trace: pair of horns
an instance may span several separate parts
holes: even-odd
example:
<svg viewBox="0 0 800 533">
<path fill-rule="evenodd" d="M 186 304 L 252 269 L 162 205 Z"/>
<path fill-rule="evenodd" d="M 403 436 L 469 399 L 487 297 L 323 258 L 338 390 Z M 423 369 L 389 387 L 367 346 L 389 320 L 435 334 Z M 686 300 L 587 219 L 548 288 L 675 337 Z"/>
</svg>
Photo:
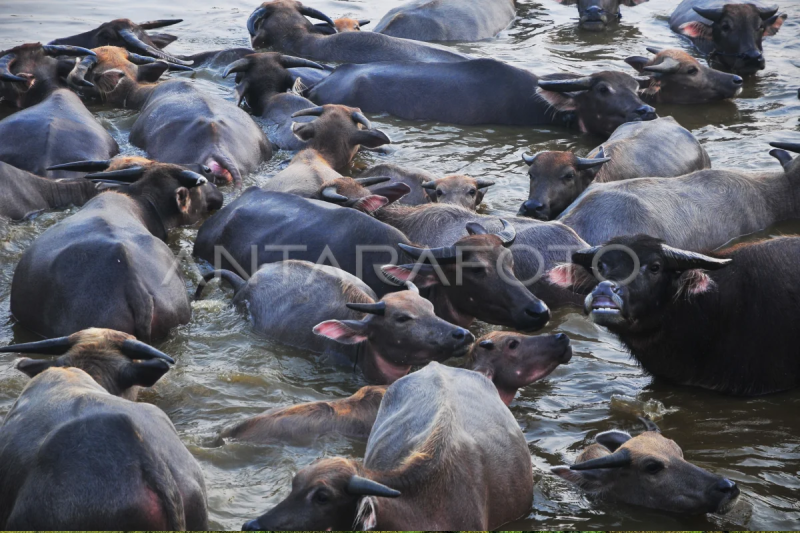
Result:
<svg viewBox="0 0 800 533">
<path fill-rule="evenodd" d="M 310 108 L 300 110 L 292 114 L 292 118 L 295 118 L 305 116 L 321 116 L 325 110 L 325 106 L 317 106 Z M 363 125 L 367 129 L 372 129 L 372 126 L 369 120 L 359 111 L 353 111 L 351 114 L 351 118 L 355 123 Z"/>
<path fill-rule="evenodd" d="M 681 271 L 694 269 L 713 270 L 721 269 L 731 263 L 732 259 L 719 259 L 695 252 L 683 250 L 669 246 L 665 244 L 661 244 L 661 255 L 665 262 L 665 266 L 669 269 L 675 271 Z M 603 250 L 604 246 L 596 246 L 590 248 L 577 251 L 572 254 L 572 258 L 573 262 L 587 269 L 592 269 L 593 262 L 596 255 Z"/>
<path fill-rule="evenodd" d="M 96 57 L 95 52 L 85 48 L 67 45 L 42 45 L 41 48 L 44 53 L 49 56 L 72 56 L 76 57 L 83 56 L 87 56 Z M 2 57 L 0 57 L 0 80 L 11 82 L 28 82 L 26 78 L 15 75 L 10 70 L 11 65 L 17 60 L 17 54 L 11 51 L 6 53 L 2 53 Z"/>
<path fill-rule="evenodd" d="M 47 168 L 47 170 L 66 170 L 78 172 L 91 172 L 85 178 L 96 182 L 111 183 L 133 183 L 140 179 L 148 169 L 143 165 L 134 165 L 126 168 L 110 171 L 105 171 L 111 164 L 113 160 L 87 160 L 56 165 Z M 190 170 L 182 170 L 176 174 L 170 173 L 183 187 L 190 188 L 201 186 L 209 182 L 206 178 Z"/>
<path fill-rule="evenodd" d="M 590 158 L 576 157 L 576 161 L 575 168 L 578 170 L 585 170 L 596 167 L 611 161 L 611 158 L 605 157 L 604 148 L 601 146 L 594 158 Z M 535 162 L 536 158 L 544 152 L 541 152 L 534 155 L 523 153 L 522 158 L 525 163 L 530 166 Z"/>
<path fill-rule="evenodd" d="M 414 259 L 418 259 L 424 255 L 431 256 L 440 263 L 456 263 L 458 256 L 458 246 L 454 245 L 445 247 L 433 248 L 422 248 L 402 243 L 398 243 L 399 247 Z M 516 237 L 516 231 L 514 227 L 504 219 L 499 219 L 503 226 L 502 230 L 495 235 L 500 238 L 503 246 L 507 247 L 512 245 Z M 470 235 L 479 235 L 488 234 L 485 228 L 480 224 L 473 222 L 469 222 L 466 227 L 467 231 Z"/>
<path fill-rule="evenodd" d="M 558 80 L 539 80 L 538 84 L 541 89 L 560 93 L 567 92 L 574 92 L 588 90 L 593 86 L 593 79 L 589 76 L 584 77 Z"/>
<path fill-rule="evenodd" d="M 399 497 L 401 493 L 382 484 L 354 474 L 350 479 L 346 490 L 348 494 L 356 496 L 374 496 L 394 498 Z"/>
<path fill-rule="evenodd" d="M 476 179 L 476 187 L 479 189 L 487 188 L 495 184 L 495 182 L 490 180 L 482 179 Z M 426 182 L 421 185 L 422 188 L 427 190 L 434 191 L 437 189 L 437 182 L 441 180 L 431 180 L 433 181 Z"/>
<path fill-rule="evenodd" d="M 374 303 L 347 303 L 346 305 L 349 309 L 360 312 L 384 317 L 387 305 L 384 301 Z M 410 281 L 400 282 L 406 285 L 406 289 L 419 296 L 419 290 L 413 282 Z"/>
<path fill-rule="evenodd" d="M 173 63 L 178 65 L 189 66 L 191 63 L 177 58 L 170 55 L 157 48 L 142 41 L 139 38 L 131 29 L 120 29 L 117 32 L 121 39 L 130 47 L 143 53 L 143 54 L 167 61 L 169 63 Z"/>
<path fill-rule="evenodd" d="M 599 469 L 619 468 L 628 466 L 633 463 L 630 453 L 627 449 L 623 448 L 609 455 L 595 459 L 572 465 L 569 469 L 579 471 Z M 646 432 L 655 432 L 660 433 L 660 429 L 653 421 L 648 418 L 642 417 L 637 418 L 644 426 Z"/>
<path fill-rule="evenodd" d="M 306 59 L 285 55 L 280 55 L 278 59 L 279 63 L 285 68 L 300 68 L 304 67 L 322 70 L 326 69 L 323 65 Z M 223 78 L 227 78 L 230 74 L 248 71 L 254 64 L 257 58 L 246 57 L 235 61 L 226 67 L 223 73 Z"/>
<path fill-rule="evenodd" d="M 0 353 L 10 353 L 31 354 L 50 355 L 59 356 L 65 354 L 79 343 L 73 337 L 69 336 L 22 344 L 12 345 L 0 348 Z M 176 363 L 171 357 L 156 349 L 140 341 L 133 339 L 126 339 L 118 348 L 120 353 L 132 360 L 143 360 L 160 359 L 172 364 Z"/>
<path fill-rule="evenodd" d="M 770 150 L 769 154 L 779 160 L 784 169 L 788 169 L 788 166 L 792 163 L 793 159 L 791 155 L 787 152 L 800 153 L 800 143 L 771 142 L 770 145 L 777 149 Z"/>
<path fill-rule="evenodd" d="M 710 20 L 713 22 L 717 22 L 721 20 L 724 14 L 724 7 L 713 8 L 693 7 L 693 10 L 698 14 L 705 18 Z M 758 11 L 759 15 L 762 20 L 767 20 L 778 12 L 778 5 L 766 6 L 761 6 L 754 4 L 751 5 Z"/>
<path fill-rule="evenodd" d="M 662 75 L 673 74 L 679 71 L 681 67 L 681 63 L 672 57 L 663 57 L 661 63 L 643 67 L 642 70 L 644 71 Z"/>
<path fill-rule="evenodd" d="M 268 8 L 263 5 L 252 12 L 247 21 L 247 28 L 251 37 L 255 37 L 257 31 L 263 19 L 268 16 Z M 319 10 L 305 6 L 299 6 L 298 10 L 300 14 L 326 23 L 330 26 L 334 34 L 337 31 L 333 20 Z"/>
<path fill-rule="evenodd" d="M 162 19 L 158 20 L 145 22 L 138 24 L 139 27 L 146 30 L 156 29 L 177 24 L 183 21 L 183 19 Z"/>
</svg>

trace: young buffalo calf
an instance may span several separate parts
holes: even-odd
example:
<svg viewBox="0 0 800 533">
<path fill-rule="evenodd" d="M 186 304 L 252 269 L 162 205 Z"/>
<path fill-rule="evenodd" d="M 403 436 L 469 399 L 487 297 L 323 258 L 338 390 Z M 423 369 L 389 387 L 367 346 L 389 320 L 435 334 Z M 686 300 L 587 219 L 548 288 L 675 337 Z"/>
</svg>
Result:
<svg viewBox="0 0 800 533">
<path fill-rule="evenodd" d="M 200 467 L 182 443 L 166 414 L 153 405 L 133 403 L 139 386 L 153 386 L 169 369 L 172 358 L 124 333 L 112 330 L 88 329 L 66 337 L 1 348 L 1 352 L 45 354 L 59 356 L 54 360 L 22 359 L 17 368 L 32 377 L 0 427 L 0 528 L 7 530 L 54 530 L 67 524 L 76 529 L 106 530 L 118 527 L 140 530 L 163 530 L 208 529 L 205 485 Z"/>
<path fill-rule="evenodd" d="M 684 460 L 681 448 L 673 441 L 662 436 L 657 426 L 649 420 L 641 419 L 647 430 L 635 438 L 623 431 L 614 430 L 601 433 L 596 436 L 596 441 L 579 455 L 574 465 L 553 467 L 552 472 L 592 494 L 616 501 L 670 512 L 693 515 L 709 513 L 724 514 L 731 510 L 737 501 L 740 492 L 736 484 L 725 478 L 710 473 Z"/>
<path fill-rule="evenodd" d="M 312 402 L 286 407 L 271 409 L 261 414 L 226 428 L 221 433 L 221 437 L 252 442 L 285 441 L 307 441 L 331 433 L 338 433 L 351 438 L 366 440 L 370 434 L 387 386 L 368 386 L 360 389 L 356 394 L 342 400 Z M 510 332 L 495 331 L 485 336 L 472 346 L 467 367 L 484 375 L 494 383 L 501 398 L 506 405 L 510 404 L 519 389 L 546 377 L 559 365 L 568 363 L 572 355 L 569 338 L 563 334 L 533 337 Z"/>
</svg>

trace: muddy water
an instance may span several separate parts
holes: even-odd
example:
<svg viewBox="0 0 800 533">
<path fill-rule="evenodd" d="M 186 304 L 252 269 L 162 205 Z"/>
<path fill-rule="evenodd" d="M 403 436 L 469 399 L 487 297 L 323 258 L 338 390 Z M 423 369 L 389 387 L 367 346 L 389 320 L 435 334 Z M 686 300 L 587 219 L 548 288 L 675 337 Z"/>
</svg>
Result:
<svg viewBox="0 0 800 533">
<path fill-rule="evenodd" d="M 557 312 L 546 331 L 567 333 L 574 341 L 576 355 L 570 364 L 520 394 L 511 409 L 525 432 L 536 469 L 537 485 L 534 506 L 529 516 L 508 529 L 739 529 L 774 530 L 797 529 L 800 520 L 800 391 L 753 399 L 734 399 L 698 390 L 655 383 L 638 368 L 612 336 L 588 322 L 574 309 Z M 219 446 L 214 437 L 221 426 L 272 407 L 349 395 L 365 383 L 351 371 L 252 336 L 244 319 L 229 307 L 230 290 L 209 289 L 206 301 L 195 304 L 193 322 L 176 330 L 160 347 L 179 361 L 175 369 L 143 398 L 166 411 L 205 471 L 213 529 L 233 529 L 277 503 L 287 492 L 293 473 L 322 455 L 362 456 L 364 444 L 339 438 L 321 440 L 310 448 L 232 444 Z M 571 461 L 597 432 L 613 428 L 638 431 L 627 403 L 611 400 L 616 395 L 654 404 L 664 433 L 681 444 L 687 459 L 735 480 L 743 490 L 743 502 L 727 517 L 682 518 L 627 507 L 593 502 L 547 472 L 549 467 Z M 660 115 L 671 115 L 700 138 L 717 167 L 778 169 L 776 161 L 767 155 L 769 140 L 800 141 L 798 88 L 800 84 L 800 5 L 794 0 L 778 1 L 790 16 L 778 35 L 766 41 L 767 70 L 746 81 L 743 94 L 734 102 L 698 107 L 661 107 Z M 678 0 L 660 0 L 623 10 L 622 24 L 614 31 L 598 34 L 580 32 L 575 25 L 576 9 L 547 0 L 521 0 L 516 22 L 495 40 L 456 46 L 464 52 L 495 57 L 541 74 L 560 71 L 589 72 L 606 68 L 632 71 L 622 60 L 629 55 L 646 55 L 645 46 L 686 47 L 668 28 L 667 19 Z M 438 174 L 465 172 L 497 181 L 486 199 L 486 212 L 512 215 L 527 194 L 527 179 L 520 155 L 524 150 L 567 149 L 586 151 L 601 141 L 555 128 L 463 127 L 422 122 L 407 122 L 382 116 L 370 117 L 394 139 L 396 151 L 389 156 L 359 156 L 362 166 L 384 161 L 422 166 Z M 169 48 L 174 54 L 248 45 L 245 20 L 255 6 L 255 1 L 186 0 L 133 2 L 5 0 L 0 5 L 0 50 L 22 42 L 43 41 L 80 32 L 114 18 L 127 17 L 137 21 L 181 17 L 184 23 L 168 30 L 180 39 Z M 24 223 L 0 225 L 0 344 L 31 339 L 10 321 L 8 294 L 14 267 L 22 252 L 43 230 L 70 213 L 54 213 Z M 333 17 L 349 15 L 375 22 L 399 0 L 307 1 Z M 13 369 L 13 356 L 0 355 L 0 417 L 6 413 L 28 379 Z M 128 111 L 95 109 L 102 123 L 112 132 L 126 154 L 137 152 L 126 140 L 135 115 Z M 190 76 L 210 92 L 232 100 L 232 85 L 206 72 Z M 171 247 L 189 256 L 197 228 L 172 232 Z M 291 156 L 281 152 L 248 182 L 263 181 Z M 187 290 L 193 290 L 200 276 L 186 263 Z M 800 225 L 785 224 L 770 233 L 796 231 Z M 488 328 L 479 324 L 476 334 Z"/>
</svg>

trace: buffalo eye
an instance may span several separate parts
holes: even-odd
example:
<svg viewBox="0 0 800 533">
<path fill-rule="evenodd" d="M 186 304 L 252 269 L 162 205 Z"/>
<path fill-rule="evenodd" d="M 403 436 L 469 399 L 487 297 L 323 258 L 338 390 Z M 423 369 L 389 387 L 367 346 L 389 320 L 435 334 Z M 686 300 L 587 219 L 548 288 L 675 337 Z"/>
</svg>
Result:
<svg viewBox="0 0 800 533">
<path fill-rule="evenodd" d="M 697 68 L 695 67 L 690 67 L 687 71 L 688 74 L 691 75 L 695 75 L 699 72 Z"/>
<path fill-rule="evenodd" d="M 401 323 L 405 323 L 413 319 L 410 316 L 406 315 L 400 315 L 395 318 L 395 322 Z"/>
<path fill-rule="evenodd" d="M 664 464 L 659 461 L 653 460 L 645 463 L 644 467 L 644 471 L 648 474 L 654 475 L 660 472 L 664 469 Z"/>
<path fill-rule="evenodd" d="M 512 340 L 508 345 L 509 349 L 514 350 L 516 349 L 519 345 L 520 344 L 518 340 Z"/>
<path fill-rule="evenodd" d="M 721 30 L 725 32 L 726 32 L 730 31 L 731 27 L 729 23 L 725 22 L 721 25 Z"/>
<path fill-rule="evenodd" d="M 473 196 L 475 196 L 477 191 L 475 190 L 477 189 L 469 189 L 468 191 L 468 195 Z"/>
<path fill-rule="evenodd" d="M 313 496 L 313 502 L 320 504 L 327 504 L 331 500 L 331 496 L 327 490 L 321 489 L 315 492 Z"/>
<path fill-rule="evenodd" d="M 436 192 L 437 196 L 441 196 L 440 197 L 444 195 L 444 191 L 440 189 L 437 189 Z"/>
<path fill-rule="evenodd" d="M 661 265 L 658 263 L 653 263 L 649 265 L 649 271 L 653 273 L 658 273 L 661 269 Z"/>
<path fill-rule="evenodd" d="M 599 85 L 597 91 L 601 94 L 608 94 L 610 91 L 607 85 Z"/>
<path fill-rule="evenodd" d="M 571 181 L 575 176 L 574 172 L 572 172 L 570 171 L 562 177 L 562 180 L 567 181 Z"/>
</svg>

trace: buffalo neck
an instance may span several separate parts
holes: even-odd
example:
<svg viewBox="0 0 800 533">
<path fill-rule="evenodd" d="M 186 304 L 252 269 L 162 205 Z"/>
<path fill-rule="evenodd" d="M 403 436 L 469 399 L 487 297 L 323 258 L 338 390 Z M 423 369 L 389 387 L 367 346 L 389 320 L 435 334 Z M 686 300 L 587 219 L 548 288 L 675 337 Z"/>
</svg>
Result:
<svg viewBox="0 0 800 533">
<path fill-rule="evenodd" d="M 490 364 L 479 362 L 474 362 L 467 367 L 473 371 L 482 374 L 494 384 L 501 399 L 506 406 L 509 406 L 514 399 L 519 388 L 510 387 L 506 387 L 498 382 L 495 375 L 495 368 Z"/>
<path fill-rule="evenodd" d="M 146 192 L 142 194 L 131 196 L 134 202 L 139 206 L 140 212 L 140 218 L 142 222 L 151 234 L 163 241 L 167 239 L 169 230 L 176 226 L 173 221 L 169 220 L 164 214 L 165 210 L 159 203 L 157 198 L 152 198 Z"/>
<path fill-rule="evenodd" d="M 754 175 L 753 180 L 757 185 L 766 201 L 774 211 L 774 222 L 794 218 L 800 217 L 800 180 L 793 179 L 788 173 L 782 171 L 778 172 L 772 172 L 764 174 Z"/>
<path fill-rule="evenodd" d="M 157 84 L 142 84 L 134 82 L 132 86 L 122 98 L 120 103 L 123 108 L 128 109 L 140 110 L 144 108 L 147 102 L 157 87 Z"/>
<path fill-rule="evenodd" d="M 81 178 L 72 180 L 65 180 L 57 181 L 44 178 L 36 177 L 35 183 L 45 199 L 48 205 L 52 208 L 57 208 L 66 207 L 71 205 L 80 206 L 98 194 L 96 187 L 92 182 Z"/>
<path fill-rule="evenodd" d="M 427 299 L 434 304 L 435 315 L 450 323 L 467 329 L 473 322 L 475 317 L 457 310 L 441 285 L 437 284 L 430 288 Z"/>
</svg>

